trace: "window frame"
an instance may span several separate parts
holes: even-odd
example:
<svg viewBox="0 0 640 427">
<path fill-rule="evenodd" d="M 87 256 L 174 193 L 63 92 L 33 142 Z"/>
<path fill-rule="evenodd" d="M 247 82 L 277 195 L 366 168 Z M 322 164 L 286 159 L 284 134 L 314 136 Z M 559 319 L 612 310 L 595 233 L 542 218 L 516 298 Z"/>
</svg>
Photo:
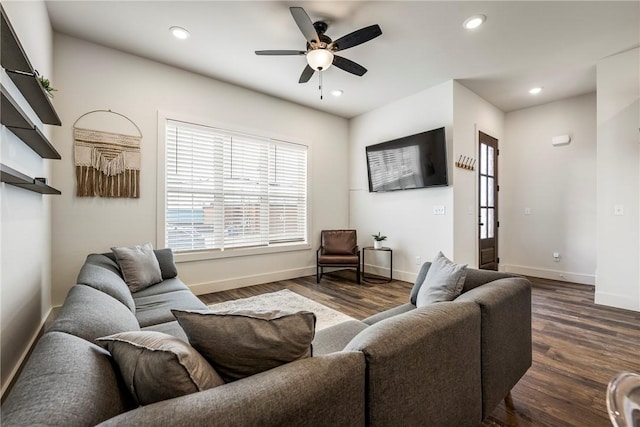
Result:
<svg viewBox="0 0 640 427">
<path fill-rule="evenodd" d="M 310 235 L 312 228 L 310 181 L 312 174 L 311 166 L 312 162 L 312 146 L 308 142 L 289 136 L 266 131 L 215 122 L 208 119 L 158 111 L 157 159 L 156 247 L 164 247 L 166 239 L 166 170 L 167 164 L 166 149 L 167 121 L 171 120 L 220 129 L 225 131 L 242 133 L 272 140 L 277 143 L 287 143 L 296 144 L 306 147 L 307 154 L 306 205 L 306 233 L 304 242 L 290 242 L 278 243 L 263 247 L 246 247 L 175 252 L 174 257 L 175 262 L 185 262 L 238 257 L 306 250 L 311 250 Z"/>
</svg>

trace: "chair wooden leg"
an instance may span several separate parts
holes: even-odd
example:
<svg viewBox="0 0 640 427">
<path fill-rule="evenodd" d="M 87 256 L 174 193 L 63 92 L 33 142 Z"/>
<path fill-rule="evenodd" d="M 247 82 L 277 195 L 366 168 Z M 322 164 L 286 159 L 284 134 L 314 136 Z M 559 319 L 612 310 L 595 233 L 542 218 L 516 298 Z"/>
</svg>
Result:
<svg viewBox="0 0 640 427">
<path fill-rule="evenodd" d="M 357 278 L 357 284 L 361 284 L 361 271 L 359 263 L 358 266 L 356 270 Z"/>
<path fill-rule="evenodd" d="M 317 267 L 317 282 L 319 285 L 322 275 L 322 267 L 318 266 Z"/>
<path fill-rule="evenodd" d="M 505 406 L 509 409 L 514 409 L 513 399 L 512 398 L 511 391 L 509 391 L 509 393 L 505 396 L 504 400 L 505 402 Z"/>
</svg>

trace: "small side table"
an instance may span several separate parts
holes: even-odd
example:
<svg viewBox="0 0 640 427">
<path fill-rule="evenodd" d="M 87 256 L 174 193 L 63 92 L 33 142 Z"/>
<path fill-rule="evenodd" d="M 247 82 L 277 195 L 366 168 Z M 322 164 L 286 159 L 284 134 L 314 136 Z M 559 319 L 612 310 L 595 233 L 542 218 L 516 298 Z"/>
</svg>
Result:
<svg viewBox="0 0 640 427">
<path fill-rule="evenodd" d="M 377 249 L 372 246 L 367 247 L 363 247 L 362 252 L 362 277 L 365 282 L 372 283 L 387 283 L 392 281 L 393 261 L 393 253 L 392 249 L 388 247 L 384 247 Z M 366 251 L 383 252 L 387 252 L 389 255 L 389 261 L 390 265 L 389 268 L 389 279 L 378 279 L 377 277 L 369 276 L 365 275 L 365 257 Z M 376 281 L 371 281 L 372 278 Z"/>
</svg>

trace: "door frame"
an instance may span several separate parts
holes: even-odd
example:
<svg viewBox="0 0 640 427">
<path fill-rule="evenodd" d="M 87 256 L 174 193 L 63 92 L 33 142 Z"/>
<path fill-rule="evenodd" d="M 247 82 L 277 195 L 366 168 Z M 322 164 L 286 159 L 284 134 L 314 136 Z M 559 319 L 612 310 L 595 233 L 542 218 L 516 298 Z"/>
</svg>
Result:
<svg viewBox="0 0 640 427">
<path fill-rule="evenodd" d="M 477 263 L 477 267 L 480 268 L 482 259 L 481 250 L 482 252 L 481 241 L 481 228 L 480 223 L 481 219 L 480 202 L 481 202 L 480 193 L 481 186 L 480 179 L 480 159 L 481 133 L 494 140 L 495 140 L 494 165 L 495 190 L 494 191 L 494 241 L 495 255 L 496 271 L 500 271 L 499 242 L 499 175 L 499 144 L 500 140 L 487 131 L 477 126 L 476 125 L 475 139 L 477 158 L 478 159 L 477 166 L 478 169 L 475 175 L 476 185 L 475 198 L 475 206 L 476 214 L 474 219 L 477 219 L 476 224 L 475 244 L 476 248 Z"/>
</svg>

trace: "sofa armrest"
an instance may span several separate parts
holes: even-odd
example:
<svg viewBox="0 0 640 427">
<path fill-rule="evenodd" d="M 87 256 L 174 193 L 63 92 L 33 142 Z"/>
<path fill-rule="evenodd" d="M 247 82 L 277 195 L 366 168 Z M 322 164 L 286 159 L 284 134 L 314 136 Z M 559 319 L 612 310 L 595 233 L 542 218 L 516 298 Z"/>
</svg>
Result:
<svg viewBox="0 0 640 427">
<path fill-rule="evenodd" d="M 516 277 L 492 281 L 462 294 L 455 301 L 472 301 L 479 305 L 482 318 L 482 358 L 483 418 L 488 416 L 526 372 L 532 363 L 531 298 L 531 283 L 525 278 Z"/>
<path fill-rule="evenodd" d="M 466 426 L 477 426 L 481 420 L 480 349 L 480 311 L 476 303 L 464 302 L 460 303 L 444 302 L 415 309 L 375 323 L 356 336 L 344 350 L 362 351 L 366 358 L 367 394 L 367 425 L 379 426 L 404 425 L 427 425 L 431 427 Z"/>
<path fill-rule="evenodd" d="M 216 426 L 235 427 L 246 426 L 277 427 L 291 425 L 320 426 L 334 425 L 347 426 L 364 426 L 364 356 L 357 352 L 345 352 L 300 360 L 212 389 L 148 405 L 125 413 L 104 422 L 100 426 L 157 426 L 161 425 L 180 426 Z"/>
</svg>

